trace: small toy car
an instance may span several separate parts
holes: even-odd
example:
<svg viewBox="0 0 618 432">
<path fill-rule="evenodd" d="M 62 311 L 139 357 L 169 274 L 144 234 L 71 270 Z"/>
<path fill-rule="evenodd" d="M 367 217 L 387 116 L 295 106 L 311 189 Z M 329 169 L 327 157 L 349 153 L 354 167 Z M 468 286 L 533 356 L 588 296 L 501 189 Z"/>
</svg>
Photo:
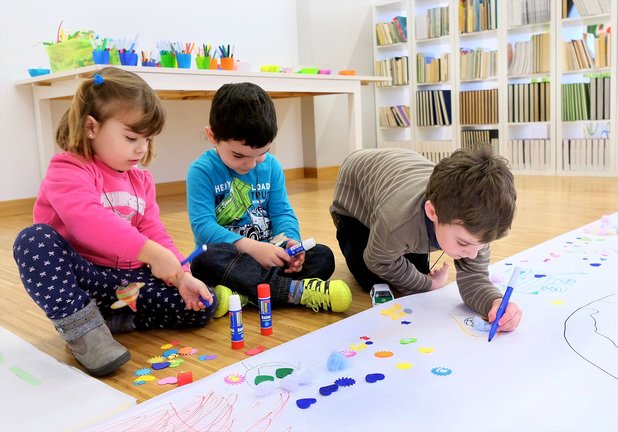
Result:
<svg viewBox="0 0 618 432">
<path fill-rule="evenodd" d="M 379 304 L 385 303 L 394 299 L 394 295 L 387 284 L 374 284 L 371 290 L 370 293 L 373 307 Z"/>
</svg>

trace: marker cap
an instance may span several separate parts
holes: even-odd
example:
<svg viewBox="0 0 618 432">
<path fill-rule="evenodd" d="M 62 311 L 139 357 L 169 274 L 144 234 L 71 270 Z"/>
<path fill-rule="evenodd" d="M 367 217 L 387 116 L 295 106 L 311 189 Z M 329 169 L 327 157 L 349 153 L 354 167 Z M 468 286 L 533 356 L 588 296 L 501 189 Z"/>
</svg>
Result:
<svg viewBox="0 0 618 432">
<path fill-rule="evenodd" d="M 314 238 L 309 238 L 303 241 L 302 240 L 303 247 L 305 250 L 306 251 L 316 246 L 316 242 Z"/>
<path fill-rule="evenodd" d="M 258 299 L 259 298 L 266 298 L 270 297 L 271 294 L 270 289 L 270 285 L 268 284 L 259 284 L 257 288 Z"/>
<path fill-rule="evenodd" d="M 231 294 L 229 298 L 229 311 L 237 311 L 242 309 L 241 305 L 240 296 L 237 294 Z"/>
</svg>

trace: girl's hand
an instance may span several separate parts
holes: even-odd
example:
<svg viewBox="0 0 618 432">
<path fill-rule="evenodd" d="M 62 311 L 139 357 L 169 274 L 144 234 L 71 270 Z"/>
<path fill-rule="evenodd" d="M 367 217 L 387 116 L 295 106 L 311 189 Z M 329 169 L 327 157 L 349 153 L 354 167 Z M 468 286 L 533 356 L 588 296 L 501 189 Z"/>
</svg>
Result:
<svg viewBox="0 0 618 432">
<path fill-rule="evenodd" d="M 523 313 L 517 304 L 509 302 L 503 315 L 498 322 L 498 331 L 512 331 L 517 328 L 521 320 Z M 488 320 L 491 324 L 495 320 L 498 309 L 502 299 L 497 299 L 493 301 L 492 306 L 488 314 Z"/>
<path fill-rule="evenodd" d="M 301 270 L 305 260 L 305 251 L 290 258 L 289 263 L 288 261 L 287 266 L 284 270 L 285 273 L 293 273 L 298 272 Z M 290 239 L 287 241 L 286 248 L 299 243 L 299 242 L 295 240 Z"/>
<path fill-rule="evenodd" d="M 428 275 L 432 282 L 431 290 L 442 288 L 445 284 L 448 279 L 448 275 L 449 267 L 448 263 L 445 261 L 442 266 L 438 269 L 434 269 L 430 271 L 429 275 Z"/>
<path fill-rule="evenodd" d="M 169 250 L 163 246 L 151 240 L 147 240 L 137 258 L 142 262 L 149 265 L 154 276 L 171 284 L 177 287 L 179 282 L 184 276 L 184 271 L 177 257 Z"/>
<path fill-rule="evenodd" d="M 186 309 L 191 309 L 197 311 L 213 305 L 213 298 L 211 292 L 203 282 L 195 278 L 188 272 L 184 272 L 184 275 L 177 286 L 180 294 L 186 304 Z M 208 306 L 198 297 L 201 297 L 208 302 Z"/>
<path fill-rule="evenodd" d="M 281 247 L 271 244 L 257 241 L 247 238 L 243 238 L 234 243 L 239 251 L 246 253 L 259 262 L 261 266 L 267 269 L 274 267 L 284 267 L 291 261 L 291 257 Z"/>
</svg>

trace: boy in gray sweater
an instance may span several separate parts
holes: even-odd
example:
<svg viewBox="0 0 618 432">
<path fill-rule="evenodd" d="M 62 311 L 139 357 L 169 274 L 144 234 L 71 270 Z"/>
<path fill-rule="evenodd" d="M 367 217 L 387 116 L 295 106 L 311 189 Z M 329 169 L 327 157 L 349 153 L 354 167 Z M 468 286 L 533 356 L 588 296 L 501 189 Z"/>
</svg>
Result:
<svg viewBox="0 0 618 432">
<path fill-rule="evenodd" d="M 401 149 L 360 150 L 349 155 L 343 163 L 337 180 L 333 203 L 330 209 L 337 231 L 337 239 L 350 271 L 364 290 L 369 291 L 375 283 L 387 283 L 398 293 L 405 295 L 437 289 L 444 285 L 448 277 L 448 265 L 446 261 L 438 270 L 429 267 L 429 253 L 440 249 L 454 260 L 457 284 L 464 303 L 493 322 L 503 295 L 489 280 L 490 242 L 505 236 L 510 228 L 514 216 L 516 196 L 513 176 L 504 159 L 496 155 L 487 147 L 479 147 L 474 150 L 458 150 L 435 165 L 427 159 L 411 150 Z M 521 309 L 511 301 L 499 323 L 501 331 L 510 331 L 516 328 L 521 318 Z"/>
</svg>

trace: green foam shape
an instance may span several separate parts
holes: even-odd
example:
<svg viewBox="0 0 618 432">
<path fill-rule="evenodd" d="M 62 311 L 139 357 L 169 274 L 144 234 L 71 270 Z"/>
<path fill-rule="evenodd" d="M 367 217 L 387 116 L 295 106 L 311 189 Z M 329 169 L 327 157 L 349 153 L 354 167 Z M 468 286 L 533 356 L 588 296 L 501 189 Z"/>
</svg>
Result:
<svg viewBox="0 0 618 432">
<path fill-rule="evenodd" d="M 259 375 L 257 376 L 256 376 L 254 381 L 256 386 L 263 382 L 268 381 L 274 381 L 274 377 L 267 375 Z"/>
<path fill-rule="evenodd" d="M 291 368 L 280 368 L 276 370 L 276 376 L 281 379 L 288 375 L 289 375 L 295 371 Z"/>
</svg>

